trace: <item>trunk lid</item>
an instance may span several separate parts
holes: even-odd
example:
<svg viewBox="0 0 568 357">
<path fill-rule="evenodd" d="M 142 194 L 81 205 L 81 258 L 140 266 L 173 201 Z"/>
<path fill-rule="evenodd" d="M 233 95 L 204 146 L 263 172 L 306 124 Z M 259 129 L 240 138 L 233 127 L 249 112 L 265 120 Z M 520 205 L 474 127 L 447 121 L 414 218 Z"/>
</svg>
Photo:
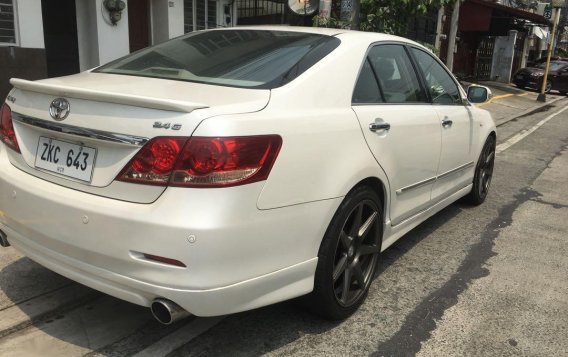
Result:
<svg viewBox="0 0 568 357">
<path fill-rule="evenodd" d="M 161 79 L 87 72 L 76 75 L 33 82 L 15 79 L 10 82 L 14 87 L 9 104 L 12 110 L 14 125 L 22 154 L 10 153 L 10 161 L 25 172 L 60 185 L 97 195 L 135 202 L 147 203 L 155 201 L 166 188 L 116 182 L 115 178 L 130 160 L 148 140 L 158 136 L 191 136 L 201 121 L 211 116 L 261 111 L 269 101 L 270 90 L 235 88 Z M 65 98 L 69 104 L 68 116 L 56 121 L 50 114 L 50 105 L 58 98 Z M 71 155 L 71 166 L 65 164 L 71 149 L 86 154 L 88 158 Z M 49 156 L 49 160 L 55 161 L 48 152 L 48 146 L 58 151 L 57 163 L 43 161 Z M 93 158 L 92 168 L 88 165 Z"/>
</svg>

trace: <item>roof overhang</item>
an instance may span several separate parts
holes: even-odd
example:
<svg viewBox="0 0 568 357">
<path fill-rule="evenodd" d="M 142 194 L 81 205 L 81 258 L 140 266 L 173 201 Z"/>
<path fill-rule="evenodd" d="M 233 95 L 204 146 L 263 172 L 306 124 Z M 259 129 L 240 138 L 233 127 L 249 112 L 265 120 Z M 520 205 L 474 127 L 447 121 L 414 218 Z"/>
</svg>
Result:
<svg viewBox="0 0 568 357">
<path fill-rule="evenodd" d="M 460 12 L 459 31 L 466 31 L 486 32 L 495 35 L 503 35 L 508 30 L 520 29 L 527 25 L 532 26 L 551 26 L 551 22 L 541 15 L 516 8 L 511 7 L 488 1 L 480 0 L 466 0 L 460 7 Z"/>
</svg>

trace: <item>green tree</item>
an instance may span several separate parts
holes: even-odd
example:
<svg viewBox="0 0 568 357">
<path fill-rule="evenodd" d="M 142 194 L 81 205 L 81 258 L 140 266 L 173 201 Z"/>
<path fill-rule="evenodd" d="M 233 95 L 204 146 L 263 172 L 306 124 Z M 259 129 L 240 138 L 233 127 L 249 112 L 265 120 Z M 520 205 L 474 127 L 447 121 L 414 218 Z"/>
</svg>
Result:
<svg viewBox="0 0 568 357">
<path fill-rule="evenodd" d="M 404 35 L 408 25 L 408 19 L 426 14 L 429 9 L 433 8 L 437 9 L 446 5 L 452 5 L 457 0 L 354 0 L 361 1 L 361 12 L 359 29 L 366 31 L 370 31 L 381 32 L 398 35 Z"/>
<path fill-rule="evenodd" d="M 439 8 L 445 5 L 452 5 L 457 0 L 352 0 L 352 7 L 353 11 L 350 21 L 342 21 L 336 18 L 324 19 L 317 16 L 313 20 L 314 26 L 323 27 L 332 27 L 358 29 L 365 31 L 385 32 L 390 34 L 403 35 L 405 34 L 409 18 L 426 14 L 429 8 Z"/>
</svg>

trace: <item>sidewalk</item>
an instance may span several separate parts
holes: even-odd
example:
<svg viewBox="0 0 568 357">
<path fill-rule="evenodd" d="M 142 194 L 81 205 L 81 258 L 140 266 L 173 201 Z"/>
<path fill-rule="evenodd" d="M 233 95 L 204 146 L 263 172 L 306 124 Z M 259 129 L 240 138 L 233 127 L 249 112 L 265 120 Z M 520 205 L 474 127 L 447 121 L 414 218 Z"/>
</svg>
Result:
<svg viewBox="0 0 568 357">
<path fill-rule="evenodd" d="M 482 81 L 477 84 L 489 87 L 492 92 L 492 97 L 489 101 L 477 105 L 477 106 L 489 111 L 498 126 L 516 118 L 527 114 L 537 110 L 543 107 L 551 104 L 566 97 L 556 92 L 547 94 L 547 101 L 544 103 L 536 101 L 539 92 L 528 90 L 522 90 L 511 84 L 491 81 Z M 461 81 L 466 89 L 469 83 Z"/>
</svg>

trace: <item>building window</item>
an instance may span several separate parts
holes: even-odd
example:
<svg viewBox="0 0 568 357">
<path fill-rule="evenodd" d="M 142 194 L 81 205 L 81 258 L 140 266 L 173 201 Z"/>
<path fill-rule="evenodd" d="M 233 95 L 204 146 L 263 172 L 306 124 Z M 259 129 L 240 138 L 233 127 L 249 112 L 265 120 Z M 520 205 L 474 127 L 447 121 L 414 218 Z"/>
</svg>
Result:
<svg viewBox="0 0 568 357">
<path fill-rule="evenodd" d="M 11 45 L 16 44 L 15 15 L 15 8 L 14 4 L 12 0 L 0 0 L 0 45 Z"/>
<path fill-rule="evenodd" d="M 220 27 L 226 27 L 219 24 L 217 20 L 217 6 L 218 2 L 215 0 L 184 0 L 184 29 L 186 33 L 189 32 L 206 29 Z"/>
</svg>

